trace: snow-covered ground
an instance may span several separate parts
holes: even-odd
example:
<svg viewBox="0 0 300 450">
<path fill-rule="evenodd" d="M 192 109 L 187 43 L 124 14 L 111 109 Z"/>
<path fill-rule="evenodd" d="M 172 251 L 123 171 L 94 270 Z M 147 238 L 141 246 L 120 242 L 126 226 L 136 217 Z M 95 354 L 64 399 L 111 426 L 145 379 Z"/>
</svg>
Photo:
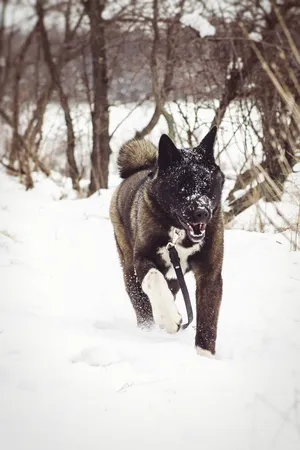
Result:
<svg viewBox="0 0 300 450">
<path fill-rule="evenodd" d="M 300 252 L 290 252 L 288 242 L 279 234 L 258 234 L 239 230 L 225 231 L 224 295 L 220 318 L 216 360 L 197 356 L 193 346 L 194 332 L 193 327 L 172 337 L 159 330 L 144 333 L 136 328 L 134 314 L 124 288 L 108 215 L 108 208 L 111 190 L 84 200 L 59 200 L 62 191 L 50 180 L 38 181 L 34 190 L 28 192 L 14 179 L 0 171 L 0 447 L 4 450 L 108 450 L 112 449 L 235 450 L 295 450 L 300 448 Z M 193 279 L 189 276 L 188 283 L 191 293 L 194 287 Z M 179 309 L 184 312 L 183 301 L 179 299 Z"/>
</svg>

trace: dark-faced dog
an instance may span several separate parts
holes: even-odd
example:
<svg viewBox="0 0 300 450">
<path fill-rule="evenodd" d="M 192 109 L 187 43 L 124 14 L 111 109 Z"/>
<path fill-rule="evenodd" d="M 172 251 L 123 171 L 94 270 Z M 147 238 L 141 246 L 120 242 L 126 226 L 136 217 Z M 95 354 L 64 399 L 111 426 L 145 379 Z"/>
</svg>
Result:
<svg viewBox="0 0 300 450">
<path fill-rule="evenodd" d="M 197 147 L 189 149 L 178 149 L 169 137 L 165 134 L 161 136 L 158 149 L 148 141 L 131 141 L 121 149 L 118 158 L 119 171 L 123 180 L 114 193 L 110 208 L 110 217 L 113 225 L 116 243 L 123 270 L 125 285 L 135 311 L 138 325 L 142 327 L 153 325 L 153 321 L 170 333 L 174 333 L 179 330 L 182 320 L 174 301 L 179 285 L 166 248 L 171 239 L 175 230 L 180 236 L 176 244 L 183 273 L 193 270 L 196 281 L 196 306 L 197 310 L 195 343 L 198 353 L 215 353 L 219 310 L 222 296 L 223 224 L 220 202 L 224 180 L 224 176 L 215 161 L 213 148 L 217 130 L 214 126 Z"/>
</svg>

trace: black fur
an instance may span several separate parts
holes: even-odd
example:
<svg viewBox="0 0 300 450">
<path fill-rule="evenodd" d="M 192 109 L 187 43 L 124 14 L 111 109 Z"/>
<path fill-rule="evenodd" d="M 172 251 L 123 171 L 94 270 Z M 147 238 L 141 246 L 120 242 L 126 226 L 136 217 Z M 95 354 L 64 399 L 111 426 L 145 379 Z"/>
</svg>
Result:
<svg viewBox="0 0 300 450">
<path fill-rule="evenodd" d="M 213 148 L 217 130 L 214 126 L 197 147 L 190 149 L 178 149 L 167 135 L 161 135 L 158 152 L 153 153 L 154 146 L 146 141 L 135 141 L 127 147 L 122 148 L 119 163 L 122 176 L 128 175 L 115 192 L 111 204 L 110 214 L 114 229 L 117 246 L 123 269 L 125 285 L 134 307 L 139 325 L 153 322 L 152 308 L 149 300 L 142 288 L 142 283 L 149 270 L 155 268 L 165 276 L 170 268 L 157 250 L 164 248 L 170 240 L 170 231 L 174 228 L 185 231 L 184 237 L 180 245 L 186 249 L 196 245 L 200 247 L 188 257 L 186 271 L 193 270 L 196 278 L 197 321 L 195 342 L 197 346 L 214 353 L 217 333 L 217 322 L 222 293 L 223 229 L 223 223 L 220 203 L 224 177 L 214 158 Z M 167 279 L 167 283 L 174 297 L 178 290 L 178 281 Z"/>
</svg>

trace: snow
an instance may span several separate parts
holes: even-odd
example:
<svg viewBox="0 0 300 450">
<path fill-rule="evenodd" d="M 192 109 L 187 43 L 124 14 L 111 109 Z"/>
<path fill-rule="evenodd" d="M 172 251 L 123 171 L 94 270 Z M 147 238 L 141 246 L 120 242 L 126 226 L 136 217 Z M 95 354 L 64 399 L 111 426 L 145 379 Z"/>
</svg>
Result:
<svg viewBox="0 0 300 450">
<path fill-rule="evenodd" d="M 260 42 L 262 41 L 262 35 L 260 33 L 256 32 L 253 32 L 249 33 L 249 38 L 253 40 L 253 41 Z"/>
<path fill-rule="evenodd" d="M 211 36 L 215 35 L 216 30 L 215 27 L 210 24 L 206 18 L 202 16 L 200 11 L 194 11 L 190 13 L 186 13 L 182 16 L 181 21 L 185 26 L 189 26 L 199 32 L 202 38 L 207 36 Z"/>
<path fill-rule="evenodd" d="M 283 235 L 230 230 L 225 233 L 224 294 L 220 317 L 216 359 L 198 355 L 194 346 L 194 327 L 170 336 L 160 330 L 144 332 L 137 329 L 131 304 L 125 292 L 108 212 L 111 189 L 83 200 L 59 200 L 67 189 L 43 178 L 37 181 L 34 190 L 26 192 L 17 180 L 0 172 L 0 447 L 6 450 L 115 449 L 193 449 L 217 450 L 221 448 L 235 450 L 293 450 L 299 448 L 300 440 L 300 270 L 300 252 L 291 252 Z M 179 297 L 178 308 L 185 318 L 184 302 Z M 187 276 L 190 293 L 195 288 L 192 276 Z"/>
</svg>

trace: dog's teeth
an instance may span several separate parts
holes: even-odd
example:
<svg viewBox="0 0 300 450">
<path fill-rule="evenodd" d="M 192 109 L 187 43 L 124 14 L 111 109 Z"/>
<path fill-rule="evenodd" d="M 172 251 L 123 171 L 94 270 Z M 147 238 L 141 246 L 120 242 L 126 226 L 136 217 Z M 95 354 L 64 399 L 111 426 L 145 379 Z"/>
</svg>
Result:
<svg viewBox="0 0 300 450">
<path fill-rule="evenodd" d="M 199 228 L 201 233 L 205 231 L 206 227 L 206 224 L 202 223 L 200 225 L 199 223 Z"/>
</svg>

